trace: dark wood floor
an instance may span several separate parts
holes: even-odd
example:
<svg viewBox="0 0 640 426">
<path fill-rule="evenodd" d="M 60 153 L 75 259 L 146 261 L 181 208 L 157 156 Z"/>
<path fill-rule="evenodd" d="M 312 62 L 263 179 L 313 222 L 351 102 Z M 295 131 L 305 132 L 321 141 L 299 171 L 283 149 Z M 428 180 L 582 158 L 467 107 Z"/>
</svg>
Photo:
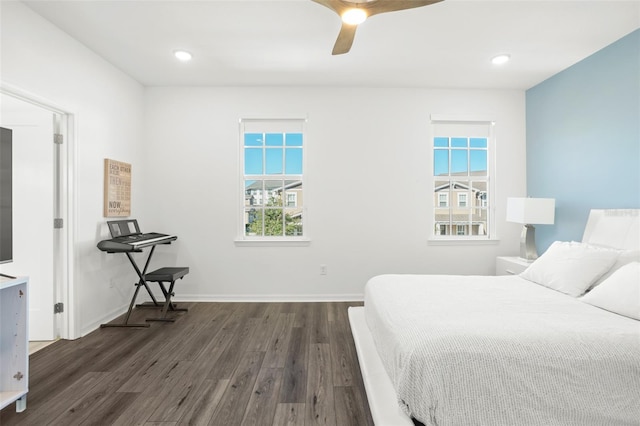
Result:
<svg viewBox="0 0 640 426">
<path fill-rule="evenodd" d="M 150 328 L 103 328 L 75 341 L 59 341 L 30 356 L 30 382 L 26 412 L 16 414 L 14 403 L 0 412 L 0 425 L 187 425 L 338 425 L 373 425 L 347 317 L 347 307 L 361 305 L 357 303 L 200 303 L 180 304 L 190 308 L 188 313 L 173 313 L 178 319 L 173 323 L 152 323 Z M 136 308 L 133 322 L 154 314 L 152 310 Z"/>
</svg>

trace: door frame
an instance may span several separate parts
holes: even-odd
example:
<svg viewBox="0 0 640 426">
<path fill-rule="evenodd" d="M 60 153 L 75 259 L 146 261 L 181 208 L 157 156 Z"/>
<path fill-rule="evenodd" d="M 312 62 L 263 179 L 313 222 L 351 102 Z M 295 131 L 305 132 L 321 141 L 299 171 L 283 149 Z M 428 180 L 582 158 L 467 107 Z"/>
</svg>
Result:
<svg viewBox="0 0 640 426">
<path fill-rule="evenodd" d="M 54 113 L 54 132 L 63 134 L 63 143 L 57 146 L 54 156 L 54 165 L 56 184 L 54 191 L 54 215 L 63 219 L 63 228 L 54 230 L 52 221 L 52 230 L 54 234 L 54 303 L 63 302 L 64 310 L 59 314 L 54 314 L 52 305 L 52 314 L 54 321 L 54 336 L 65 339 L 75 339 L 80 337 L 77 304 L 78 297 L 75 286 L 75 248 L 76 208 L 76 152 L 75 135 L 77 135 L 75 114 L 69 109 L 59 105 L 54 102 L 10 84 L 0 81 L 0 93 L 15 98 L 42 108 Z"/>
</svg>

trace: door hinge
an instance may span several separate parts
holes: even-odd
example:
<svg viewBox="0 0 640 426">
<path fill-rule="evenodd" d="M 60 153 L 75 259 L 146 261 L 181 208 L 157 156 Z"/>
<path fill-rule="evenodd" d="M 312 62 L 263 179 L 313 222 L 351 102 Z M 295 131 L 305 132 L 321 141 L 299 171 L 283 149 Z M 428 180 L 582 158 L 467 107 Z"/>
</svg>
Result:
<svg viewBox="0 0 640 426">
<path fill-rule="evenodd" d="M 54 218 L 54 229 L 59 229 L 63 228 L 63 218 Z"/>
<path fill-rule="evenodd" d="M 54 134 L 54 144 L 63 144 L 64 140 L 64 138 L 63 134 Z"/>
<path fill-rule="evenodd" d="M 64 311 L 64 304 L 61 302 L 54 304 L 54 314 L 63 313 Z"/>
</svg>

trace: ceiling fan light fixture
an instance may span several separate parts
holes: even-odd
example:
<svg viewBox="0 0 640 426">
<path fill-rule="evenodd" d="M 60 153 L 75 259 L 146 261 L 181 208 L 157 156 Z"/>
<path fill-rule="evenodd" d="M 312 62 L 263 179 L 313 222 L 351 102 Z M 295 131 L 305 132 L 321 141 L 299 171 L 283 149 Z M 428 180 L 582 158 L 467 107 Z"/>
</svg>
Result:
<svg viewBox="0 0 640 426">
<path fill-rule="evenodd" d="M 508 54 L 499 54 L 491 59 L 492 64 L 497 65 L 502 65 L 506 63 L 510 60 L 510 55 Z"/>
<path fill-rule="evenodd" d="M 343 22 L 350 25 L 358 25 L 365 21 L 367 17 L 367 14 L 365 10 L 358 8 L 352 8 L 347 10 L 343 13 L 341 17 Z"/>
<path fill-rule="evenodd" d="M 183 62 L 186 62 L 191 60 L 193 55 L 189 52 L 182 50 L 175 50 L 174 52 L 174 56 L 179 60 Z"/>
</svg>

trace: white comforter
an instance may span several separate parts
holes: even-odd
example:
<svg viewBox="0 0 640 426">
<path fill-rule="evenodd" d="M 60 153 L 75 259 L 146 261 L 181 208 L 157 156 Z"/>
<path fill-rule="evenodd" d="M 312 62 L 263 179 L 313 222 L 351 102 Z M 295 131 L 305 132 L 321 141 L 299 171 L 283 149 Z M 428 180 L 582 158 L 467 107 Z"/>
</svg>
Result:
<svg viewBox="0 0 640 426">
<path fill-rule="evenodd" d="M 407 414 L 428 425 L 507 425 L 512 426 L 547 425 L 640 425 L 640 322 L 605 311 L 553 290 L 548 289 L 515 276 L 488 277 L 420 275 L 383 275 L 372 278 L 367 284 L 365 294 L 365 315 L 379 354 L 396 390 L 399 402 Z"/>
</svg>

